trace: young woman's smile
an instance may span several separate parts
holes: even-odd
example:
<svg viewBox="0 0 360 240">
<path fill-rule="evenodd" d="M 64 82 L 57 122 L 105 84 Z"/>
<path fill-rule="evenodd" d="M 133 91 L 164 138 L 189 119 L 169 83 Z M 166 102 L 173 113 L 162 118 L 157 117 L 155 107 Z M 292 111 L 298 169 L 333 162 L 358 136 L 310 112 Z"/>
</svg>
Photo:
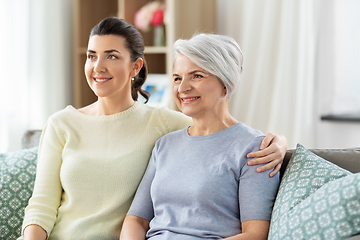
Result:
<svg viewBox="0 0 360 240">
<path fill-rule="evenodd" d="M 94 81 L 98 84 L 103 83 L 112 79 L 113 78 L 106 78 L 98 77 L 94 77 Z"/>
</svg>

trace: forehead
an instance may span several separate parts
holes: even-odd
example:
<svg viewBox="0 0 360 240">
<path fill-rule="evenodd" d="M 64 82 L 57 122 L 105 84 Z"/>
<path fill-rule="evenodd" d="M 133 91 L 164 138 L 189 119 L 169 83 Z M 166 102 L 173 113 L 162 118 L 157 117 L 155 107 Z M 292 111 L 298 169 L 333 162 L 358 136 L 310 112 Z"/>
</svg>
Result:
<svg viewBox="0 0 360 240">
<path fill-rule="evenodd" d="M 177 56 L 174 62 L 174 72 L 176 73 L 180 72 L 185 73 L 196 71 L 201 71 L 205 72 L 205 70 L 204 70 L 194 63 L 187 57 L 181 54 Z"/>
<path fill-rule="evenodd" d="M 89 38 L 88 47 L 88 49 L 100 51 L 103 50 L 114 49 L 118 50 L 122 50 L 126 49 L 125 44 L 125 40 L 123 37 L 114 35 L 94 35 Z"/>
</svg>

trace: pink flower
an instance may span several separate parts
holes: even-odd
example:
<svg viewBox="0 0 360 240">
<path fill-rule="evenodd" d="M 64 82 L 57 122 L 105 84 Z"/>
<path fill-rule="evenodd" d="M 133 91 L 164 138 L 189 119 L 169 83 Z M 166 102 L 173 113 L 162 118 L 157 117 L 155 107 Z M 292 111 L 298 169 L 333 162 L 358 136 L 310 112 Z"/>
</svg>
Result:
<svg viewBox="0 0 360 240">
<path fill-rule="evenodd" d="M 152 16 L 150 12 L 143 8 L 141 8 L 135 15 L 134 22 L 135 26 L 139 29 L 145 31 L 149 31 L 150 29 L 150 23 Z"/>
<path fill-rule="evenodd" d="M 164 4 L 159 1 L 151 1 L 145 5 L 138 11 L 136 13 L 134 19 L 134 24 L 138 29 L 143 31 L 145 32 L 150 30 L 150 25 L 154 26 L 161 25 L 163 24 L 164 12 Z"/>
<path fill-rule="evenodd" d="M 151 25 L 154 26 L 163 25 L 164 11 L 162 8 L 157 8 L 159 9 L 156 9 L 154 13 L 151 21 Z"/>
</svg>

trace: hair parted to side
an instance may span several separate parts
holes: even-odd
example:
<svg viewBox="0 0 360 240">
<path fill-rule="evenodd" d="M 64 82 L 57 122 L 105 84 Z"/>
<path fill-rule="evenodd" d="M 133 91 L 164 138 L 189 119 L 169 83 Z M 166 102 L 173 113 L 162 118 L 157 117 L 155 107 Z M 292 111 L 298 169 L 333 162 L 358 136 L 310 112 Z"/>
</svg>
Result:
<svg viewBox="0 0 360 240">
<path fill-rule="evenodd" d="M 143 58 L 143 66 L 139 73 L 135 77 L 131 87 L 132 96 L 133 100 L 137 101 L 138 97 L 138 91 L 146 100 L 145 104 L 149 100 L 150 93 L 141 89 L 141 88 L 145 81 L 148 73 L 147 66 L 144 56 L 144 41 L 142 36 L 138 30 L 134 26 L 122 19 L 114 17 L 110 17 L 104 19 L 99 23 L 91 30 L 90 37 L 97 35 L 114 35 L 122 37 L 125 39 L 125 47 L 129 50 L 132 62 L 135 62 L 139 58 Z"/>
<path fill-rule="evenodd" d="M 224 35 L 210 34 L 203 33 L 193 36 L 190 40 L 179 39 L 175 42 L 173 47 L 174 57 L 174 63 L 179 54 L 186 56 L 195 64 L 209 73 L 217 77 L 226 87 L 226 97 L 230 97 L 234 91 L 240 79 L 243 61 L 243 55 L 239 45 L 233 38 Z"/>
</svg>

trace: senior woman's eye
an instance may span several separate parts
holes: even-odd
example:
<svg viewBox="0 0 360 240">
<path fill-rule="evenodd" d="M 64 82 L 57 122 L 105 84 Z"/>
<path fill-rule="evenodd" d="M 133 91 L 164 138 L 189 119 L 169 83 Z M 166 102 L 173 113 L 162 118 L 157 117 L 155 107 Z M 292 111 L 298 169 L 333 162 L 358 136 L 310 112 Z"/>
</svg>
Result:
<svg viewBox="0 0 360 240">
<path fill-rule="evenodd" d="M 181 81 L 181 78 L 179 77 L 174 77 L 173 80 L 174 78 L 174 82 Z"/>
<path fill-rule="evenodd" d="M 192 78 L 198 80 L 203 78 L 205 76 L 198 74 L 194 74 Z"/>
</svg>

